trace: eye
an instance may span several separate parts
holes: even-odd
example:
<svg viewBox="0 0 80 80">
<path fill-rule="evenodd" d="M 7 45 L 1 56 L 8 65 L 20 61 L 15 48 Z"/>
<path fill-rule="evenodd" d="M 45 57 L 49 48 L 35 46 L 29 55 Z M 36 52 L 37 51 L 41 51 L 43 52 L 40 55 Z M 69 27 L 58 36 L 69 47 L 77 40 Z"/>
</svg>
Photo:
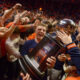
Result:
<svg viewBox="0 0 80 80">
<path fill-rule="evenodd" d="M 46 32 L 46 30 L 42 30 L 45 32 Z"/>
<path fill-rule="evenodd" d="M 37 29 L 40 31 L 42 29 Z"/>
</svg>

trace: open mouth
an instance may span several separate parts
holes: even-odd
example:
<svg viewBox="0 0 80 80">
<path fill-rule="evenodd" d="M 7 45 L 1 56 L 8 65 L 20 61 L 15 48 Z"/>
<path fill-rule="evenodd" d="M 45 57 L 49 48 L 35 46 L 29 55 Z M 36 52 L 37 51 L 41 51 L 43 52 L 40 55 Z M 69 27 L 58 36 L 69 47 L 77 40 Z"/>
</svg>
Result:
<svg viewBox="0 0 80 80">
<path fill-rule="evenodd" d="M 37 34 L 41 37 L 45 36 L 42 34 L 41 34 Z"/>
</svg>

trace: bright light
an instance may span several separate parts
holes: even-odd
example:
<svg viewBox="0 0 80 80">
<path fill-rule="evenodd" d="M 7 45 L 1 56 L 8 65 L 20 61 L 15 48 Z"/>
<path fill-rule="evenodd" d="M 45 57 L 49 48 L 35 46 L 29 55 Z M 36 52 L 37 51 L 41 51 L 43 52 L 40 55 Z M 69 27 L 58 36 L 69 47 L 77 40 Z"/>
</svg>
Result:
<svg viewBox="0 0 80 80">
<path fill-rule="evenodd" d="M 42 11 L 42 8 L 39 8 L 40 11 Z"/>
</svg>

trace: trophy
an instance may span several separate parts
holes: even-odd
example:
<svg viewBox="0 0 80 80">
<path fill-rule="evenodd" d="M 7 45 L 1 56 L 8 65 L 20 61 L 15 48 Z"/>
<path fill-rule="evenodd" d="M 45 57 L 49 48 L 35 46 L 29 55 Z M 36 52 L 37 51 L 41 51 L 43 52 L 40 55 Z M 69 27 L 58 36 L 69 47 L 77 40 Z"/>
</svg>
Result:
<svg viewBox="0 0 80 80">
<path fill-rule="evenodd" d="M 55 56 L 55 57 L 62 51 L 63 51 L 64 48 L 62 42 L 55 36 L 51 36 L 50 34 L 46 34 L 45 36 L 40 42 L 32 51 L 30 54 L 31 55 L 27 55 L 21 56 L 23 57 L 19 59 L 19 63 L 21 67 L 21 69 L 22 69 L 24 73 L 29 73 L 32 78 L 32 79 L 41 80 L 42 80 L 43 76 L 44 77 L 46 69 L 47 71 L 46 62 L 47 58 L 51 56 Z"/>
</svg>

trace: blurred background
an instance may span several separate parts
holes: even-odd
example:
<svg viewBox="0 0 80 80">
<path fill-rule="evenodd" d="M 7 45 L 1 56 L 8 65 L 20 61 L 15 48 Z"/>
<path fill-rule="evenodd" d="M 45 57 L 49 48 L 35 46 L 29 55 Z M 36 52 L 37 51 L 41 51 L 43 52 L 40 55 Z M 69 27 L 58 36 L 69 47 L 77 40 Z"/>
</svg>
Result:
<svg viewBox="0 0 80 80">
<path fill-rule="evenodd" d="M 40 10 L 47 14 L 47 15 L 51 16 L 55 17 L 53 16 L 60 18 L 60 19 L 66 17 L 64 16 L 71 18 L 73 18 L 74 21 L 76 21 L 80 19 L 80 8 L 79 10 L 80 6 L 80 0 L 0 0 L 0 8 L 4 8 L 4 9 L 12 7 L 15 3 L 21 3 L 23 5 L 24 9 L 31 10 L 29 11 L 34 10 L 35 11 L 36 10 Z"/>
</svg>

